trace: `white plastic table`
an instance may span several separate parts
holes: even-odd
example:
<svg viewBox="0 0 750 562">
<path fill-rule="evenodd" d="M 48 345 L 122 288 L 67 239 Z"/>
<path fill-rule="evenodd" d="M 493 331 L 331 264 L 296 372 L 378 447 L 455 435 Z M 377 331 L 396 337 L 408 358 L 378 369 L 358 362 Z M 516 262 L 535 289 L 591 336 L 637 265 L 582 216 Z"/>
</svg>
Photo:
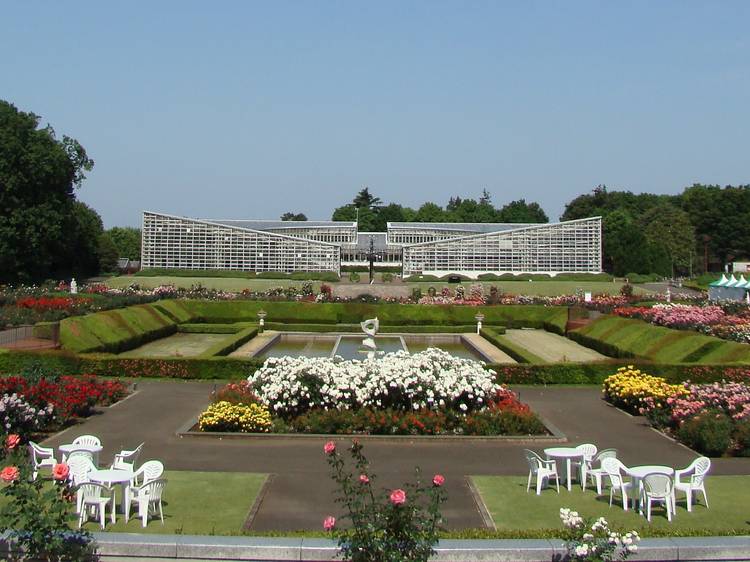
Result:
<svg viewBox="0 0 750 562">
<path fill-rule="evenodd" d="M 136 474 L 133 471 L 124 469 L 100 469 L 89 472 L 89 479 L 93 482 L 104 484 L 111 487 L 116 484 L 121 485 L 123 490 L 123 510 L 126 522 L 129 520 L 130 498 L 130 484 Z M 113 490 L 113 515 L 116 510 L 116 497 Z"/>
<path fill-rule="evenodd" d="M 625 469 L 625 473 L 632 477 L 633 489 L 638 492 L 638 499 L 640 502 L 642 481 L 645 476 L 652 473 L 664 474 L 673 478 L 675 472 L 673 468 L 661 465 L 641 465 L 643 466 L 627 467 Z M 633 509 L 636 509 L 636 498 L 634 495 L 633 500 Z M 673 503 L 674 501 L 674 487 L 673 489 Z"/>
<path fill-rule="evenodd" d="M 557 460 L 566 460 L 566 474 L 565 472 L 566 486 L 569 492 L 572 489 L 571 461 L 574 459 L 580 459 L 582 463 L 582 481 L 585 481 L 586 475 L 585 470 L 584 453 L 576 448 L 574 447 L 554 447 L 550 448 L 544 449 L 544 453 L 548 459 Z"/>
<path fill-rule="evenodd" d="M 61 456 L 62 462 L 65 462 L 67 455 L 71 452 L 75 450 L 81 450 L 91 452 L 95 460 L 95 464 L 98 464 L 98 454 L 102 451 L 103 447 L 100 445 L 69 444 L 67 444 L 58 446 Z"/>
</svg>

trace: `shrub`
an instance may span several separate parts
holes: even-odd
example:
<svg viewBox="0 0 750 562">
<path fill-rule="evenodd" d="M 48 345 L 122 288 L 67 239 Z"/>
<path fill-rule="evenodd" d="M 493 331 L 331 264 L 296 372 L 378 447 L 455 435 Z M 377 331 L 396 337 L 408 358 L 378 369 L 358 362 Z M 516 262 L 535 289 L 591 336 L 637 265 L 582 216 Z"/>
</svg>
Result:
<svg viewBox="0 0 750 562">
<path fill-rule="evenodd" d="M 240 380 L 240 381 L 228 383 L 216 392 L 213 401 L 218 402 L 224 401 L 234 405 L 241 404 L 250 405 L 248 404 L 259 403 L 259 399 L 252 390 L 250 383 L 246 380 Z"/>
<path fill-rule="evenodd" d="M 394 277 L 393 273 L 387 272 L 386 272 L 382 274 L 382 281 L 388 283 L 392 282 L 394 278 Z"/>
<path fill-rule="evenodd" d="M 360 276 L 358 272 L 354 271 L 349 273 L 349 278 L 350 282 L 355 283 L 359 283 L 360 279 Z"/>
<path fill-rule="evenodd" d="M 615 405 L 633 413 L 639 413 L 641 408 L 644 404 L 644 399 L 651 398 L 660 401 L 665 401 L 669 398 L 680 395 L 686 392 L 682 385 L 669 385 L 664 378 L 651 376 L 636 369 L 632 365 L 618 369 L 617 373 L 606 378 L 603 384 L 604 398 Z"/>
<path fill-rule="evenodd" d="M 3 432 L 9 434 L 18 434 L 27 436 L 43 430 L 50 426 L 54 420 L 54 407 L 51 405 L 47 405 L 43 408 L 38 409 L 33 406 L 21 396 L 15 393 L 10 394 L 4 394 L 0 400 L 0 420 L 3 425 Z"/>
<path fill-rule="evenodd" d="M 680 441 L 697 451 L 708 456 L 721 456 L 730 448 L 732 433 L 732 423 L 729 417 L 721 411 L 715 410 L 707 410 L 683 422 L 676 432 Z"/>
<path fill-rule="evenodd" d="M 270 413 L 264 405 L 258 404 L 232 404 L 225 401 L 221 401 L 209 406 L 199 417 L 199 426 L 202 431 L 233 432 L 268 432 L 272 425 Z"/>
<path fill-rule="evenodd" d="M 628 298 L 632 297 L 634 291 L 633 287 L 630 283 L 626 283 L 621 287 L 620 292 L 621 295 Z"/>
<path fill-rule="evenodd" d="M 750 456 L 750 420 L 742 420 L 737 422 L 735 426 L 734 437 L 737 456 L 748 457 Z"/>
</svg>

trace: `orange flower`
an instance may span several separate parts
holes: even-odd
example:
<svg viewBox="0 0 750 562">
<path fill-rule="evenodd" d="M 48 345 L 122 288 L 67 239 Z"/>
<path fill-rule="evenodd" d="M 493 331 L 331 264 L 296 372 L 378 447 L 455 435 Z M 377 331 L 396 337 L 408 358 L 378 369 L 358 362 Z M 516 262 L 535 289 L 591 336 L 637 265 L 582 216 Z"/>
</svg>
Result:
<svg viewBox="0 0 750 562">
<path fill-rule="evenodd" d="M 20 476 L 20 472 L 18 468 L 14 466 L 5 466 L 0 473 L 0 479 L 7 483 L 11 483 L 17 480 Z"/>
<path fill-rule="evenodd" d="M 67 464 L 63 463 L 59 463 L 54 465 L 52 473 L 53 479 L 59 481 L 67 479 L 69 472 L 69 468 Z"/>
<path fill-rule="evenodd" d="M 6 439 L 5 445 L 8 450 L 13 450 L 19 445 L 21 441 L 21 437 L 17 434 L 9 434 Z"/>
</svg>

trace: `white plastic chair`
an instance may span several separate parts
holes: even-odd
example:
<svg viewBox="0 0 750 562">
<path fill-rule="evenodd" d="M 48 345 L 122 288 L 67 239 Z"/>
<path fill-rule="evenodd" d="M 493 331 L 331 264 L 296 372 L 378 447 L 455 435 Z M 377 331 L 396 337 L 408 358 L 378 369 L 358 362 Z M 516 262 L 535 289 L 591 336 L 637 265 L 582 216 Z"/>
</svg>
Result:
<svg viewBox="0 0 750 562">
<path fill-rule="evenodd" d="M 54 455 L 54 449 L 41 446 L 31 440 L 28 445 L 28 450 L 32 463 L 33 473 L 32 478 L 36 480 L 39 470 L 46 467 L 51 468 L 57 464 L 57 461 Z"/>
<path fill-rule="evenodd" d="M 529 473 L 527 483 L 527 492 L 529 491 L 533 475 L 536 475 L 536 494 L 540 495 L 542 485 L 546 479 L 548 484 L 551 477 L 555 477 L 557 492 L 559 495 L 559 478 L 555 461 L 542 459 L 538 454 L 528 449 L 523 451 L 529 466 Z"/>
<path fill-rule="evenodd" d="M 152 507 L 155 515 L 158 507 L 158 511 L 162 524 L 164 523 L 162 503 L 162 497 L 163 491 L 167 483 L 167 479 L 157 479 L 137 488 L 131 489 L 130 502 L 138 504 L 138 515 L 142 520 L 142 525 L 145 529 L 147 525 L 148 518 Z"/>
<path fill-rule="evenodd" d="M 79 490 L 81 494 L 81 507 L 79 517 L 79 528 L 81 528 L 84 521 L 88 520 L 90 514 L 98 516 L 102 530 L 105 528 L 106 507 L 110 504 L 111 518 L 113 524 L 115 521 L 114 504 L 111 496 L 106 495 L 111 491 L 107 487 L 98 483 L 88 482 L 80 485 Z"/>
<path fill-rule="evenodd" d="M 577 471 L 579 476 L 579 481 L 581 484 L 584 491 L 585 491 L 587 479 L 587 470 L 597 452 L 597 447 L 593 444 L 583 444 L 576 447 L 576 450 L 583 453 L 583 460 L 575 459 L 571 460 L 571 471 Z"/>
<path fill-rule="evenodd" d="M 66 459 L 62 462 L 70 463 L 70 461 L 76 458 L 87 458 L 96 468 L 95 456 L 92 452 L 86 449 L 73 449 L 68 453 Z"/>
<path fill-rule="evenodd" d="M 704 483 L 711 466 L 711 462 L 709 458 L 705 457 L 700 457 L 696 459 L 686 468 L 675 472 L 674 490 L 686 493 L 687 511 L 692 512 L 692 499 L 693 493 L 696 493 L 696 504 L 697 502 L 697 492 L 700 491 L 703 495 L 704 501 L 708 509 L 709 506 Z M 690 476 L 689 481 L 682 482 L 681 477 Z"/>
<path fill-rule="evenodd" d="M 672 478 L 668 475 L 660 473 L 652 473 L 644 476 L 643 480 L 643 500 L 646 502 L 647 520 L 651 522 L 651 510 L 652 502 L 662 503 L 665 505 L 668 521 L 672 521 L 673 503 L 674 499 Z"/>
<path fill-rule="evenodd" d="M 67 462 L 69 470 L 68 480 L 70 481 L 72 485 L 77 487 L 85 483 L 89 482 L 89 473 L 96 468 L 92 461 L 88 458 L 84 456 L 77 456 Z M 80 513 L 82 498 L 82 492 L 79 487 L 76 492 L 76 513 Z"/>
<path fill-rule="evenodd" d="M 610 496 L 609 505 L 612 506 L 613 498 L 615 493 L 619 492 L 622 498 L 624 511 L 628 511 L 628 490 L 632 490 L 633 483 L 625 480 L 622 473 L 625 466 L 616 458 L 609 457 L 602 460 L 601 465 L 603 470 L 609 478 L 610 482 Z"/>
<path fill-rule="evenodd" d="M 101 441 L 98 437 L 91 435 L 83 435 L 74 439 L 72 443 L 74 445 L 97 446 L 101 447 Z M 98 466 L 98 453 L 93 453 L 93 460 L 95 465 Z"/>
<path fill-rule="evenodd" d="M 114 469 L 125 469 L 133 471 L 139 457 L 144 446 L 143 442 L 139 446 L 132 450 L 123 450 L 115 455 L 111 468 Z"/>
<path fill-rule="evenodd" d="M 617 449 L 605 449 L 598 452 L 587 466 L 587 476 L 595 483 L 598 496 L 602 494 L 602 486 L 606 473 L 601 466 L 602 461 L 606 458 L 617 458 Z"/>
<path fill-rule="evenodd" d="M 164 466 L 159 460 L 151 460 L 142 464 L 135 473 L 131 484 L 136 487 L 142 486 L 161 477 L 164 471 Z"/>
</svg>

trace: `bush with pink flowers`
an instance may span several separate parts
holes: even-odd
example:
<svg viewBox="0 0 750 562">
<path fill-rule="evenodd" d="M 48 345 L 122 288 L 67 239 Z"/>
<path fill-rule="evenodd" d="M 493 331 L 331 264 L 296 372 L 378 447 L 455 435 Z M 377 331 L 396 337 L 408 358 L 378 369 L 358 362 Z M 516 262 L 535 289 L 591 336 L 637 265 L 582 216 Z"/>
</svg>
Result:
<svg viewBox="0 0 750 562">
<path fill-rule="evenodd" d="M 340 518 L 351 523 L 350 527 L 340 528 L 335 517 L 330 514 L 323 519 L 323 528 L 337 538 L 343 560 L 355 562 L 398 562 L 403 561 L 426 562 L 433 555 L 442 519 L 440 509 L 447 497 L 444 489 L 445 477 L 439 474 L 434 475 L 427 483 L 422 481 L 420 470 L 416 468 L 416 481 L 401 488 L 387 489 L 375 489 L 376 477 L 362 451 L 362 446 L 356 439 L 348 449 L 352 460 L 348 464 L 339 453 L 335 443 L 329 440 L 323 447 L 333 478 L 338 485 L 338 496 L 335 500 L 347 510 Z"/>
</svg>

